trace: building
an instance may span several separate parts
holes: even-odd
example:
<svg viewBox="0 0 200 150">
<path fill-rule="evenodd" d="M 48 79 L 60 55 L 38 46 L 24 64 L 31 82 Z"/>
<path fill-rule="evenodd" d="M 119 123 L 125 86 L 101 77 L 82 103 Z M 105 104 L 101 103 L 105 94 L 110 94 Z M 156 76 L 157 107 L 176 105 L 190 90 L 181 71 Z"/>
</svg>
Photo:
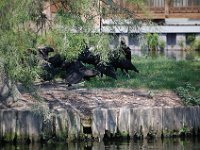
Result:
<svg viewBox="0 0 200 150">
<path fill-rule="evenodd" d="M 104 32 L 113 35 L 118 35 L 113 38 L 117 41 L 122 37 L 126 40 L 127 44 L 133 49 L 140 49 L 144 43 L 143 39 L 138 37 L 141 37 L 147 33 L 156 33 L 159 35 L 159 39 L 166 43 L 165 49 L 171 49 L 176 50 L 186 48 L 189 46 L 190 42 L 188 39 L 191 37 L 198 38 L 200 39 L 200 0 L 144 0 L 144 4 L 141 8 L 139 5 L 133 5 L 129 3 L 125 0 L 99 0 L 98 2 L 100 11 L 106 11 L 107 16 L 99 16 L 95 18 L 97 32 Z M 128 20 L 124 19 L 127 23 L 117 24 L 117 26 L 112 18 L 113 14 L 123 15 L 123 9 L 130 10 L 130 14 L 132 11 L 134 18 L 139 20 L 143 20 L 147 18 L 147 17 L 151 19 L 154 24 L 152 26 L 143 24 L 140 28 L 130 28 L 132 25 Z M 50 19 L 56 11 L 59 6 L 59 3 L 51 3 L 50 7 L 46 7 L 46 14 Z M 113 46 L 118 42 L 112 42 Z M 112 5 L 116 8 L 111 9 Z M 141 9 L 145 9 L 148 15 L 143 10 Z"/>
</svg>

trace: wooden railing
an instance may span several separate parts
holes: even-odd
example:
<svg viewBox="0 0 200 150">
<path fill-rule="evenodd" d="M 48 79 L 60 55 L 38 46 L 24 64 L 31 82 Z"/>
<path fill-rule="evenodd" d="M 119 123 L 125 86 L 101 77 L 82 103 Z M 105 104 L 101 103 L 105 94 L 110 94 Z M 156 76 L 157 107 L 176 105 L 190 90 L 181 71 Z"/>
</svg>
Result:
<svg viewBox="0 0 200 150">
<path fill-rule="evenodd" d="M 106 4 L 106 2 L 110 1 L 110 6 L 107 13 L 113 14 L 120 13 L 118 14 L 122 13 L 122 15 L 125 11 L 124 10 L 130 11 L 129 12 L 129 13 L 133 13 L 133 15 L 139 18 L 145 18 L 150 16 L 151 17 L 154 19 L 174 18 L 185 18 L 200 19 L 200 0 L 146 0 L 144 1 L 144 5 L 134 5 L 130 3 L 127 2 L 127 0 L 102 0 L 103 2 L 103 7 L 107 7 Z M 113 4 L 113 6 L 111 6 L 111 1 Z M 149 14 L 148 16 L 144 14 Z"/>
<path fill-rule="evenodd" d="M 128 12 L 129 12 L 129 18 L 130 16 L 131 15 L 139 19 L 148 18 L 156 19 L 173 18 L 183 18 L 200 19 L 200 0 L 143 0 L 144 4 L 143 5 L 135 4 L 134 5 L 126 0 L 95 0 L 98 2 L 100 1 L 100 7 L 104 13 L 106 15 L 103 17 L 109 17 L 113 15 L 123 15 Z M 56 13 L 59 7 L 61 6 L 61 2 L 58 0 L 52 0 L 50 7 L 50 12 L 52 13 Z"/>
</svg>

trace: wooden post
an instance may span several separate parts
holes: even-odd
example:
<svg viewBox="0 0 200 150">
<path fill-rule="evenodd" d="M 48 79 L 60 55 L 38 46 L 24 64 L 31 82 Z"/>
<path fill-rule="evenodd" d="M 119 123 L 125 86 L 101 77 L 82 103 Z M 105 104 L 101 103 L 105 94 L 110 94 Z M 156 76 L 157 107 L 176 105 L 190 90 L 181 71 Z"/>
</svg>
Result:
<svg viewBox="0 0 200 150">
<path fill-rule="evenodd" d="M 99 32 L 102 32 L 102 14 L 103 16 L 102 11 L 102 2 L 100 0 L 98 1 L 99 3 L 98 2 L 99 8 L 99 13 L 98 11 L 99 15 Z"/>
<path fill-rule="evenodd" d="M 165 16 L 167 19 L 169 15 L 170 1 L 172 0 L 165 0 Z"/>
</svg>

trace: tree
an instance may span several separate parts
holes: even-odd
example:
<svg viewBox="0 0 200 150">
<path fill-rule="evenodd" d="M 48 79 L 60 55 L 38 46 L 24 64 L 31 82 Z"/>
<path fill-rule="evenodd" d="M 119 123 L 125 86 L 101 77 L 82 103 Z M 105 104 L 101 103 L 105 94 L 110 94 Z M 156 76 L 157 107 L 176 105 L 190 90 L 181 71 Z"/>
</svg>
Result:
<svg viewBox="0 0 200 150">
<path fill-rule="evenodd" d="M 8 0 L 2 0 L 0 3 L 0 25 L 1 23 L 0 30 L 1 35 L 0 40 L 0 48 L 1 76 L 2 74 L 1 83 L 1 100 L 12 97 L 12 100 L 17 100 L 20 93 L 17 86 L 18 82 L 30 89 L 32 83 L 35 79 L 38 71 L 38 67 L 35 60 L 34 55 L 31 51 L 31 49 L 34 51 L 37 38 L 39 31 L 34 28 L 30 27 L 30 25 L 37 26 L 41 25 L 37 22 L 41 22 L 41 16 L 43 15 L 42 10 L 42 1 L 38 0 L 14 0 L 16 1 Z"/>
<path fill-rule="evenodd" d="M 78 0 L 74 1 L 70 0 L 49 0 L 51 1 L 43 0 L 1 0 L 0 3 L 0 53 L 1 73 L 2 77 L 1 84 L 1 99 L 5 99 L 12 96 L 12 100 L 17 100 L 19 97 L 18 82 L 30 90 L 32 85 L 40 71 L 40 68 L 37 63 L 37 56 L 32 52 L 36 50 L 37 46 L 41 44 L 51 45 L 55 47 L 57 51 L 63 55 L 66 59 L 71 60 L 76 59 L 86 44 L 94 47 L 94 52 L 101 54 L 101 61 L 107 61 L 107 56 L 110 51 L 109 44 L 109 35 L 95 29 L 94 26 L 96 20 L 108 16 L 107 12 L 103 10 L 103 6 L 117 12 L 119 8 L 123 12 L 123 16 L 117 15 L 113 18 L 115 25 L 122 24 L 124 19 L 127 24 L 127 17 L 129 22 L 135 25 L 131 27 L 137 27 L 139 24 L 137 19 L 134 19 L 133 12 L 110 0 L 102 0 L 98 1 L 92 0 Z M 56 16 L 52 22 L 49 21 L 47 17 L 43 12 L 45 2 L 49 2 L 52 4 L 58 4 L 59 7 Z M 138 5 L 141 4 L 138 0 L 128 0 L 128 1 Z M 42 32 L 48 27 L 48 32 Z"/>
</svg>

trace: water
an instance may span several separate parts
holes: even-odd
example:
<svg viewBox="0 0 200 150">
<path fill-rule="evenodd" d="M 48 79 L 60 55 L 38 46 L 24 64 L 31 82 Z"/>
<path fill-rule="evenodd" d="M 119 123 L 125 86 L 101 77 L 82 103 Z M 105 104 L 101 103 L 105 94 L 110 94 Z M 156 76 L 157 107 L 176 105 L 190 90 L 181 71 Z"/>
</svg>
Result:
<svg viewBox="0 0 200 150">
<path fill-rule="evenodd" d="M 159 139 L 149 140 L 142 140 L 132 141 L 134 140 L 126 141 L 117 141 L 91 142 L 82 142 L 76 143 L 70 142 L 72 143 L 48 144 L 38 144 L 20 145 L 4 144 L 0 144 L 0 149 L 5 150 L 199 150 L 200 148 L 200 139 L 194 138 L 185 139 L 175 138 L 168 138 L 163 140 Z"/>
<path fill-rule="evenodd" d="M 182 60 L 198 60 L 196 59 L 200 60 L 200 52 L 196 51 L 191 51 L 175 50 L 165 50 L 162 52 L 158 51 L 153 53 L 153 54 L 150 55 L 156 56 L 163 55 L 167 58 L 177 60 L 177 61 Z M 138 50 L 132 50 L 132 54 L 138 56 L 142 56 L 147 55 L 148 51 L 142 52 L 144 51 Z"/>
</svg>

